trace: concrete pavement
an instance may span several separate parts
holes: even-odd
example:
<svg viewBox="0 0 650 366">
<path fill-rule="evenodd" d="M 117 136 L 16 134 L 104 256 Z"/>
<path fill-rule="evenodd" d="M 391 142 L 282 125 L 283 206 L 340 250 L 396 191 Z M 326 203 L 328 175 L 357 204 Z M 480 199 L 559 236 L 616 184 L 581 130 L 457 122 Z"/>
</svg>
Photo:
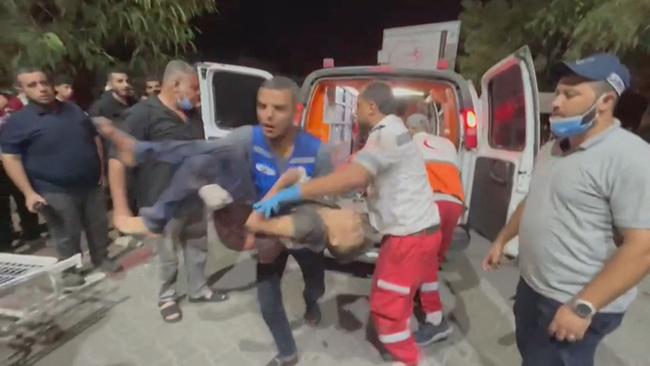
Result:
<svg viewBox="0 0 650 366">
<path fill-rule="evenodd" d="M 113 279 L 118 288 L 116 296 L 130 296 L 127 301 L 116 306 L 100 321 L 58 348 L 37 363 L 41 366 L 235 365 L 264 365 L 275 353 L 274 345 L 257 309 L 254 285 L 254 263 L 249 254 L 231 252 L 212 240 L 209 273 L 217 272 L 215 287 L 231 291 L 231 301 L 220 304 L 199 305 L 183 303 L 184 319 L 180 324 L 163 324 L 156 307 L 158 265 L 147 248 L 140 249 L 125 258 L 131 269 L 125 274 Z M 485 273 L 478 267 L 489 247 L 489 242 L 474 233 L 470 246 L 462 252 L 453 252 L 441 276 L 445 284 L 442 289 L 443 299 L 456 330 L 449 340 L 425 348 L 425 365 L 471 366 L 475 365 L 514 366 L 521 362 L 514 343 L 514 323 L 511 308 L 518 273 L 516 267 L 511 264 L 494 273 Z M 368 365 L 383 364 L 380 354 L 368 339 L 368 295 L 370 284 L 369 278 L 330 271 L 326 275 L 327 291 L 322 303 L 323 323 L 315 329 L 304 326 L 300 320 L 303 312 L 301 274 L 294 262 L 290 262 L 283 285 L 286 307 L 293 326 L 303 365 Z M 648 366 L 647 331 L 650 327 L 650 280 L 646 279 L 640 286 L 640 295 L 629 311 L 622 325 L 598 350 L 596 366 Z"/>
<path fill-rule="evenodd" d="M 129 300 L 113 308 L 102 321 L 53 352 L 37 364 L 44 366 L 67 365 L 82 366 L 188 365 L 263 365 L 275 355 L 275 347 L 258 311 L 254 286 L 254 262 L 247 253 L 236 256 L 234 263 L 221 267 L 223 275 L 214 286 L 231 292 L 231 300 L 221 304 L 198 305 L 183 303 L 184 319 L 180 324 L 163 324 L 156 307 L 157 275 L 158 267 L 155 260 L 133 268 L 120 281 L 120 293 L 130 296 Z M 304 309 L 302 301 L 302 280 L 300 272 L 294 262 L 290 262 L 283 284 L 283 290 L 287 312 L 292 322 L 295 338 L 301 353 L 301 365 L 373 365 L 383 363 L 379 353 L 367 340 L 369 307 L 367 296 L 370 285 L 370 279 L 334 272 L 327 272 L 327 292 L 322 302 L 323 322 L 315 329 L 303 325 L 301 320 Z M 482 365 L 479 356 L 458 330 L 450 339 L 427 348 L 425 365 L 474 366 Z M 453 305 L 454 297 L 447 290 L 443 293 L 445 303 Z"/>
</svg>

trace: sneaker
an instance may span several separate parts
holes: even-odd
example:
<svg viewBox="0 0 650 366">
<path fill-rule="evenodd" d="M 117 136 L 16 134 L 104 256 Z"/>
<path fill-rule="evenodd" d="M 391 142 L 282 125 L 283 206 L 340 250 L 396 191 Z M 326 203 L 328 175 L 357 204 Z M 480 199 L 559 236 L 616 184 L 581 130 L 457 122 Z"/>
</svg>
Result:
<svg viewBox="0 0 650 366">
<path fill-rule="evenodd" d="M 114 273 L 119 272 L 123 269 L 121 265 L 117 261 L 107 258 L 103 261 L 102 261 L 100 265 L 96 266 L 97 269 L 102 272 L 107 273 Z"/>
<path fill-rule="evenodd" d="M 293 366 L 297 365 L 298 361 L 298 357 L 296 353 L 292 356 L 288 357 L 282 357 L 279 355 L 275 356 L 268 364 L 267 362 L 266 366 Z"/>
<path fill-rule="evenodd" d="M 421 323 L 418 330 L 414 333 L 414 337 L 417 344 L 421 346 L 425 346 L 439 341 L 445 340 L 452 333 L 453 329 L 446 320 L 443 318 L 440 324 L 434 325 L 428 322 Z"/>
<path fill-rule="evenodd" d="M 306 324 L 310 326 L 315 327 L 320 323 L 322 316 L 319 305 L 317 303 L 307 307 L 307 309 L 304 315 L 304 319 Z"/>
<path fill-rule="evenodd" d="M 74 268 L 66 270 L 62 273 L 62 278 L 63 286 L 67 288 L 79 287 L 85 284 L 85 279 L 80 273 L 78 269 Z"/>
<path fill-rule="evenodd" d="M 225 301 L 229 300 L 229 295 L 224 292 L 216 290 L 212 290 L 210 294 L 198 297 L 190 297 L 188 302 L 197 303 L 201 303 L 201 302 L 205 303 L 209 302 L 212 303 L 216 303 Z"/>
</svg>

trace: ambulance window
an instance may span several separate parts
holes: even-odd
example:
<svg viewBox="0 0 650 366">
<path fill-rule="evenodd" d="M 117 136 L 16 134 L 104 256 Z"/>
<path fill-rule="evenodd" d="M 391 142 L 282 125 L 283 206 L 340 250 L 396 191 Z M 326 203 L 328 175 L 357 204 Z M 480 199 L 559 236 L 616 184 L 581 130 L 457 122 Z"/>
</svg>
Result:
<svg viewBox="0 0 650 366">
<path fill-rule="evenodd" d="M 489 130 L 489 143 L 494 148 L 516 151 L 521 151 L 524 149 L 526 140 L 526 115 L 525 106 L 524 89 L 520 66 L 515 64 L 492 78 L 488 85 L 488 93 L 490 113 Z"/>
<path fill-rule="evenodd" d="M 252 125 L 257 124 L 256 105 L 257 92 L 264 79 L 258 76 L 240 74 L 229 72 L 216 72 L 212 79 L 214 93 L 215 119 L 218 127 L 226 129 L 239 127 L 245 125 Z"/>
</svg>

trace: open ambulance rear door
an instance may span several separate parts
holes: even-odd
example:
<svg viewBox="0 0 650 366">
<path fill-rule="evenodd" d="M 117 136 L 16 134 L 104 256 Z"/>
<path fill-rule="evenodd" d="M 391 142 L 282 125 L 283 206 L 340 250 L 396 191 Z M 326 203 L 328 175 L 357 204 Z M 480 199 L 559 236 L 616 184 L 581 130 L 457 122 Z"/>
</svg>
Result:
<svg viewBox="0 0 650 366">
<path fill-rule="evenodd" d="M 201 99 L 201 109 L 205 135 L 206 139 L 211 139 L 223 137 L 232 129 L 240 126 L 257 124 L 256 105 L 257 93 L 260 85 L 266 80 L 272 78 L 272 74 L 263 70 L 239 66 L 205 62 L 198 65 Z"/>
<path fill-rule="evenodd" d="M 481 87 L 481 106 L 478 147 L 471 192 L 469 223 L 472 228 L 490 240 L 494 240 L 500 231 L 528 191 L 535 156 L 539 148 L 539 112 L 537 83 L 532 57 L 528 47 L 524 47 L 490 68 L 482 78 Z"/>
</svg>

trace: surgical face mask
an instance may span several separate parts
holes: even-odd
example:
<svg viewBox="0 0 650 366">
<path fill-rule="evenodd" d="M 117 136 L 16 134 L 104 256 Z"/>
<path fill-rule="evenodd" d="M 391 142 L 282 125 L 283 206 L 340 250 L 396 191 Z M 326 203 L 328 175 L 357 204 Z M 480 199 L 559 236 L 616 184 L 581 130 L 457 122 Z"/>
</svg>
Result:
<svg viewBox="0 0 650 366">
<path fill-rule="evenodd" d="M 177 102 L 178 107 L 182 110 L 187 112 L 192 111 L 195 107 L 191 101 L 190 102 L 189 98 L 184 96 L 181 100 Z"/>
<path fill-rule="evenodd" d="M 572 138 L 584 134 L 594 126 L 597 116 L 596 106 L 600 100 L 600 97 L 587 111 L 579 115 L 568 117 L 552 117 L 549 119 L 551 132 L 558 138 Z"/>
</svg>

